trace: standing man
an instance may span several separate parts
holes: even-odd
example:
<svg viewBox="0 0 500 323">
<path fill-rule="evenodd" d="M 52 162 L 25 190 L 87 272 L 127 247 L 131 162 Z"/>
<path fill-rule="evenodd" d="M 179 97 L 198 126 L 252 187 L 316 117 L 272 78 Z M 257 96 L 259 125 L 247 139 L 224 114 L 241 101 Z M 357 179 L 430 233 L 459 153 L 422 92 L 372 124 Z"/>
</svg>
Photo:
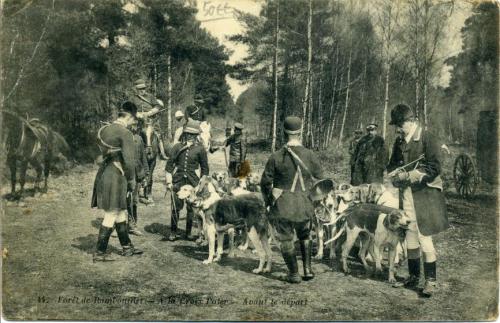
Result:
<svg viewBox="0 0 500 323">
<path fill-rule="evenodd" d="M 184 118 L 184 114 L 182 111 L 178 110 L 177 110 L 174 115 L 174 117 L 176 121 L 178 126 L 175 131 L 174 134 L 173 142 L 172 144 L 174 145 L 180 142 L 181 137 L 183 132 L 183 129 L 185 125 L 187 120 Z"/>
<path fill-rule="evenodd" d="M 377 132 L 378 124 L 372 123 L 366 126 L 367 134 L 360 139 L 355 152 L 354 172 L 352 185 L 368 184 L 377 182 L 378 183 L 383 183 L 383 175 L 387 162 L 387 152 L 384 140 Z"/>
<path fill-rule="evenodd" d="M 139 191 L 141 186 L 149 175 L 149 168 L 146 156 L 145 150 L 144 143 L 141 136 L 139 135 L 138 130 L 137 119 L 131 126 L 131 131 L 133 134 L 134 143 L 135 147 L 135 158 L 136 166 L 135 170 L 136 176 L 136 186 L 134 191 L 132 195 L 129 195 L 128 199 L 129 209 L 128 207 L 129 230 L 130 234 L 138 235 L 142 235 L 141 231 L 137 229 L 138 218 L 137 207 L 139 200 Z"/>
<path fill-rule="evenodd" d="M 413 221 L 406 235 L 408 254 L 409 277 L 405 283 L 407 288 L 416 288 L 420 278 L 420 261 L 422 252 L 425 283 L 422 292 L 423 296 L 429 297 L 436 291 L 436 253 L 433 243 L 432 236 L 448 228 L 448 221 L 441 177 L 440 145 L 433 134 L 420 126 L 414 117 L 412 110 L 407 105 L 399 104 L 392 109 L 390 124 L 394 125 L 402 135 L 397 138 L 394 144 L 390 161 L 387 167 L 389 172 L 396 171 L 391 180 L 393 185 L 399 188 L 400 196 L 400 206 Z M 414 163 L 405 169 L 400 167 L 420 159 L 420 161 Z"/>
<path fill-rule="evenodd" d="M 96 251 L 93 256 L 93 261 L 100 261 L 113 260 L 106 253 L 110 236 L 115 226 L 122 249 L 122 256 L 132 256 L 143 252 L 134 247 L 129 237 L 127 221 L 127 195 L 134 191 L 136 187 L 135 160 L 135 148 L 132 133 L 126 128 L 136 121 L 137 108 L 132 102 L 125 102 L 122 106 L 116 121 L 99 129 L 98 134 L 99 146 L 103 155 L 103 161 L 96 175 L 93 192 L 91 206 L 104 210 L 104 218 L 99 231 Z"/>
<path fill-rule="evenodd" d="M 234 178 L 239 177 L 240 170 L 246 158 L 246 141 L 244 137 L 242 132 L 245 127 L 240 123 L 235 123 L 234 128 L 234 133 L 226 139 L 225 143 L 225 147 L 229 146 L 229 161 L 228 170 L 229 176 Z"/>
<path fill-rule="evenodd" d="M 135 88 L 134 94 L 131 100 L 138 108 L 138 112 L 137 116 L 140 121 L 143 124 L 149 120 L 154 123 L 155 135 L 158 137 L 161 157 L 165 160 L 167 157 L 163 146 L 163 142 L 161 133 L 161 129 L 158 117 L 163 104 L 162 102 L 146 91 L 146 83 L 143 79 L 139 79 L 134 82 Z M 142 126 L 140 123 L 140 127 Z"/>
<path fill-rule="evenodd" d="M 350 143 L 349 144 L 349 150 L 348 150 L 350 157 L 350 162 L 349 160 L 350 165 L 351 175 L 351 184 L 358 182 L 361 182 L 361 179 L 356 179 L 353 177 L 357 174 L 355 172 L 356 152 L 358 143 L 362 136 L 363 132 L 361 129 L 356 129 L 354 132 L 354 136 Z"/>
<path fill-rule="evenodd" d="M 312 151 L 302 146 L 300 139 L 302 120 L 294 116 L 288 116 L 284 122 L 284 129 L 287 139 L 287 144 L 272 155 L 267 162 L 261 180 L 261 189 L 266 205 L 270 207 L 270 219 L 277 232 L 277 237 L 281 247 L 281 252 L 288 269 L 287 282 L 292 283 L 301 283 L 301 278 L 298 272 L 298 267 L 293 238 L 295 234 L 300 242 L 300 246 L 304 271 L 304 280 L 309 280 L 315 278 L 311 266 L 312 245 L 310 236 L 311 222 L 314 212 L 313 204 L 309 198 L 309 190 L 312 186 L 314 181 L 323 177 L 322 168 L 319 160 Z"/>
<path fill-rule="evenodd" d="M 183 201 L 178 198 L 176 193 L 185 185 L 197 186 L 200 179 L 196 173 L 197 168 L 201 168 L 201 173 L 200 177 L 209 174 L 208 160 L 206 151 L 203 146 L 198 140 L 198 136 L 200 132 L 199 123 L 193 120 L 189 120 L 184 128 L 181 142 L 173 146 L 171 156 L 166 165 L 166 179 L 167 189 L 172 192 L 171 201 L 171 232 L 167 239 L 173 241 L 179 238 L 177 231 L 180 212 L 184 205 Z M 187 203 L 186 207 L 187 211 L 186 228 L 185 238 L 189 240 L 193 239 L 191 233 L 194 213 L 191 206 Z"/>
</svg>

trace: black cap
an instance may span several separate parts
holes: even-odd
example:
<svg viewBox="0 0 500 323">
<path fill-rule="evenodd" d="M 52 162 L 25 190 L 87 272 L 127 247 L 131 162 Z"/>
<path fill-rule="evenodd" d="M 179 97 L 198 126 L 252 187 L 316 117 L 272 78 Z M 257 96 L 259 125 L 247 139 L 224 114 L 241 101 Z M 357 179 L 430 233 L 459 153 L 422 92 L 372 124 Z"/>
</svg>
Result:
<svg viewBox="0 0 500 323">
<path fill-rule="evenodd" d="M 397 104 L 391 111 L 391 119 L 389 123 L 391 125 L 401 126 L 404 122 L 409 120 L 413 118 L 414 116 L 412 109 L 409 106 L 405 104 Z"/>
<path fill-rule="evenodd" d="M 371 123 L 367 125 L 366 130 L 373 130 L 378 128 L 378 125 L 375 123 Z"/>
<path fill-rule="evenodd" d="M 125 112 L 130 113 L 135 119 L 137 116 L 137 107 L 134 103 L 129 101 L 125 101 L 122 105 L 121 108 L 121 112 Z"/>
<path fill-rule="evenodd" d="M 290 134 L 297 134 L 301 132 L 302 128 L 302 122 L 301 118 L 294 116 L 290 116 L 285 119 L 284 124 L 284 129 L 285 133 Z"/>
</svg>

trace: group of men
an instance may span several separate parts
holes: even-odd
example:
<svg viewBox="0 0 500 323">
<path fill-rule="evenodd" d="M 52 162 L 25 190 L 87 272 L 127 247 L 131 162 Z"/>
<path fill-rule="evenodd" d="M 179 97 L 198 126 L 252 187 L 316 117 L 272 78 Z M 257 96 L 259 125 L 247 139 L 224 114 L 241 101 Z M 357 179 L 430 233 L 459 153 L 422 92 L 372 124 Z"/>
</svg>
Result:
<svg viewBox="0 0 500 323">
<path fill-rule="evenodd" d="M 400 190 L 400 206 L 413 221 L 407 234 L 409 277 L 404 285 L 415 288 L 420 278 L 420 260 L 423 255 L 425 283 L 424 292 L 430 297 L 436 286 L 436 255 L 431 236 L 446 229 L 448 225 L 440 176 L 440 150 L 435 137 L 419 125 L 410 107 L 400 103 L 391 110 L 391 123 L 400 135 L 394 144 L 389 164 L 385 162 L 386 154 L 383 139 L 376 135 L 376 125 L 372 124 L 367 127 L 368 134 L 360 140 L 353 149 L 353 170 L 362 172 L 359 177 L 353 176 L 353 184 L 357 185 L 369 181 L 382 181 L 386 168 L 391 174 L 389 181 Z M 311 221 L 314 215 L 314 208 L 308 192 L 319 180 L 324 179 L 321 163 L 316 154 L 301 144 L 302 119 L 290 115 L 284 120 L 285 145 L 270 156 L 265 166 L 260 185 L 264 201 L 269 210 L 269 219 L 276 230 L 281 252 L 288 270 L 285 280 L 291 284 L 314 278 L 311 263 L 312 244 L 311 239 Z M 106 212 L 100 230 L 94 260 L 105 260 L 109 236 L 115 226 L 125 256 L 143 253 L 132 245 L 127 231 L 127 193 L 136 190 L 136 173 L 134 161 L 133 135 L 127 130 L 138 115 L 137 106 L 130 102 L 126 102 L 114 123 L 101 129 L 98 135 L 105 159 L 96 177 L 93 204 Z M 209 174 L 207 148 L 199 138 L 201 133 L 199 115 L 203 112 L 195 105 L 185 110 L 192 117 L 186 118 L 181 131 L 176 132 L 176 142 L 170 151 L 165 170 L 167 187 L 171 190 L 171 230 L 167 240 L 175 240 L 179 237 L 177 232 L 180 212 L 184 203 L 176 194 L 184 184 L 197 186 L 201 176 Z M 231 145 L 229 170 L 232 175 L 239 176 L 238 171 L 245 159 L 246 150 L 241 132 L 243 126 L 236 123 L 233 135 L 226 140 L 225 145 Z M 186 239 L 193 239 L 191 232 L 194 215 L 193 209 L 187 204 Z M 304 275 L 300 277 L 294 241 L 295 235 L 299 242 Z M 411 169 L 403 167 L 418 158 L 419 162 Z M 181 114 L 177 113 L 175 117 L 180 119 Z"/>
</svg>

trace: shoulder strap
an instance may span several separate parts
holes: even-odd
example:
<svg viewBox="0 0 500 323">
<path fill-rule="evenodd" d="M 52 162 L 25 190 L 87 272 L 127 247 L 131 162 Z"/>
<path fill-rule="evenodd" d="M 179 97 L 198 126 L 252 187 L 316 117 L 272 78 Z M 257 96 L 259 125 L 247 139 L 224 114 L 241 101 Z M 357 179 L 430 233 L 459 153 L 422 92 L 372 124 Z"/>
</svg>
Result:
<svg viewBox="0 0 500 323">
<path fill-rule="evenodd" d="M 299 166 L 304 169 L 313 180 L 317 180 L 312 174 L 311 172 L 305 164 L 295 152 L 287 145 L 285 145 L 285 149 L 291 156 L 293 161 Z"/>
</svg>

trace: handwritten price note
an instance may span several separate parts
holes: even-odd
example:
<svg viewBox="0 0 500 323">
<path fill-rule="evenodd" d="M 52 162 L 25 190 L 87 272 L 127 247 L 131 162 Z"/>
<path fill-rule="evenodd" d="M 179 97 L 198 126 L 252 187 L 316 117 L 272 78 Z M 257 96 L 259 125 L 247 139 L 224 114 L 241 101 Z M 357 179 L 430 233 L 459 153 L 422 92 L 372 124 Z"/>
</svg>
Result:
<svg viewBox="0 0 500 323">
<path fill-rule="evenodd" d="M 233 18 L 234 8 L 230 6 L 228 1 L 220 1 L 204 0 L 202 4 L 202 19 L 216 19 Z"/>
</svg>

